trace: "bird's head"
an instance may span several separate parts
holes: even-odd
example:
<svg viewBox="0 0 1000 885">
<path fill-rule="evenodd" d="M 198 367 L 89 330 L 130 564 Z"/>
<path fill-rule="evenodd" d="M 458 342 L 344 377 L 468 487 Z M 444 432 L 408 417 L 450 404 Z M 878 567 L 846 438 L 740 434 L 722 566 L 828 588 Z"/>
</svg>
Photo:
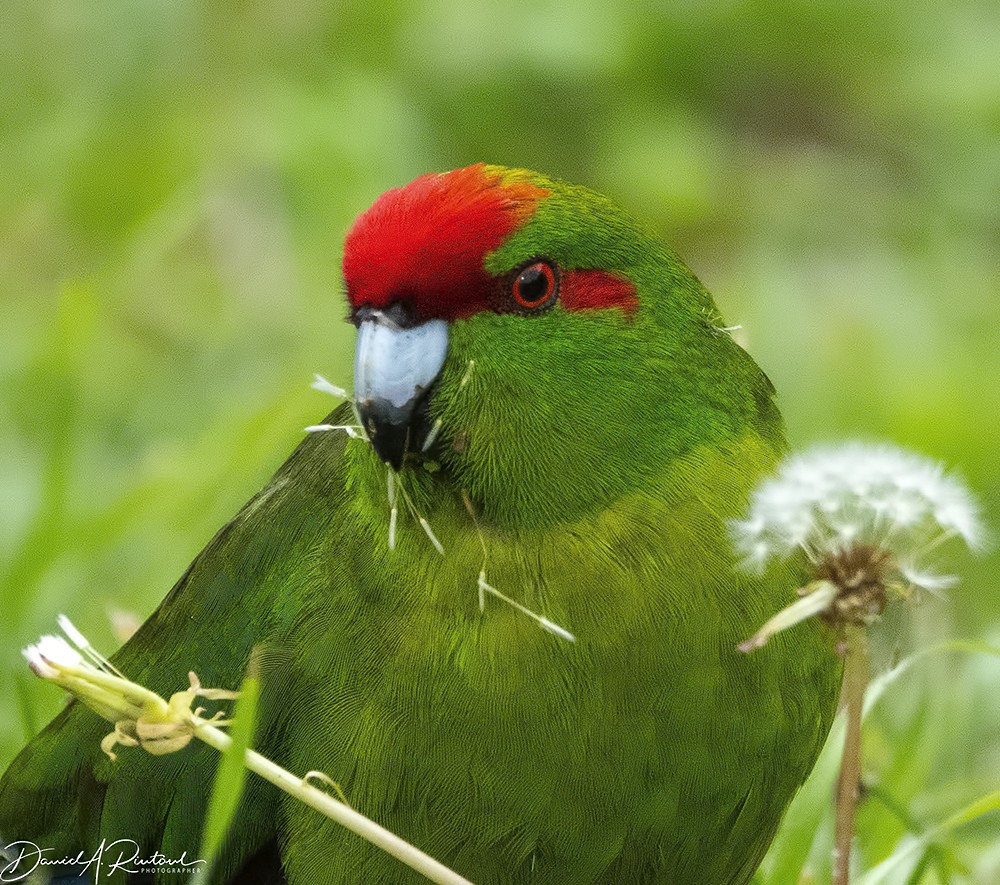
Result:
<svg viewBox="0 0 1000 885">
<path fill-rule="evenodd" d="M 356 221 L 346 239 L 343 265 L 351 317 L 358 329 L 354 374 L 355 396 L 362 422 L 377 455 L 397 471 L 430 459 L 498 521 L 545 522 L 573 516 L 641 485 L 686 451 L 747 432 L 752 426 L 779 433 L 768 380 L 720 326 L 711 297 L 679 259 L 609 200 L 590 191 L 527 171 L 480 164 L 445 173 L 424 175 L 379 197 Z"/>
</svg>

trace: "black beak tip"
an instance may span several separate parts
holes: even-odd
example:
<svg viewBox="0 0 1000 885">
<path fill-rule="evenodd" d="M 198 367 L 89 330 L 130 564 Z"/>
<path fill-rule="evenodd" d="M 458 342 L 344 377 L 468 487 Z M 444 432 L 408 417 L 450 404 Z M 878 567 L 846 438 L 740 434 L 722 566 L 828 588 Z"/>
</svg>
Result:
<svg viewBox="0 0 1000 885">
<path fill-rule="evenodd" d="M 412 410 L 400 409 L 382 401 L 367 401 L 359 404 L 360 416 L 372 446 L 378 456 L 396 472 L 401 470 L 409 442 L 411 429 L 410 422 Z"/>
<path fill-rule="evenodd" d="M 406 450 L 405 437 L 405 427 L 404 430 L 404 441 L 401 445 L 394 442 L 388 442 L 383 429 L 381 443 L 377 433 L 372 436 L 372 444 L 380 458 L 398 474 L 402 468 Z"/>
</svg>

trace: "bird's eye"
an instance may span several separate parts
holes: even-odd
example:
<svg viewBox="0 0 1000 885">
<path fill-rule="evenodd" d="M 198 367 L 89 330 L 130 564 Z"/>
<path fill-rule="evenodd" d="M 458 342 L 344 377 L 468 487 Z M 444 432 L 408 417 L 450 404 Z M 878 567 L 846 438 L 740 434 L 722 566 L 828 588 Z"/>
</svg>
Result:
<svg viewBox="0 0 1000 885">
<path fill-rule="evenodd" d="M 512 289 L 513 299 L 522 308 L 533 310 L 549 306 L 554 302 L 557 288 L 556 271 L 548 261 L 536 261 L 522 269 L 515 278 Z"/>
</svg>

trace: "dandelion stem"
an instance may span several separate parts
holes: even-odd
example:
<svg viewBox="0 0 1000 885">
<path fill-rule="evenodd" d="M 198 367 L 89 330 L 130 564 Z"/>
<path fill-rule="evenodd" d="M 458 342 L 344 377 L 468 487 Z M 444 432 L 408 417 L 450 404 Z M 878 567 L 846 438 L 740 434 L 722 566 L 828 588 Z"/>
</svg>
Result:
<svg viewBox="0 0 1000 885">
<path fill-rule="evenodd" d="M 346 805 L 289 772 L 255 751 L 247 749 L 245 753 L 245 766 L 285 792 L 381 848 L 431 881 L 443 885 L 472 885 L 469 881 L 383 827 Z M 200 717 L 196 717 L 194 732 L 196 737 L 223 753 L 230 747 L 233 738 Z"/>
<path fill-rule="evenodd" d="M 190 709 L 197 697 L 213 700 L 230 699 L 238 696 L 237 692 L 202 687 L 195 673 L 189 673 L 190 689 L 173 694 L 168 701 L 140 684 L 110 673 L 87 661 L 61 637 L 48 635 L 22 651 L 30 667 L 39 676 L 67 690 L 103 718 L 115 724 L 115 730 L 101 742 L 101 748 L 114 761 L 114 745 L 139 746 L 156 756 L 184 748 L 193 736 L 225 754 L 233 745 L 233 739 L 216 726 L 231 724 L 219 712 L 211 720 L 201 717 L 204 708 Z M 301 779 L 248 747 L 242 755 L 246 767 L 288 794 L 372 843 L 433 882 L 443 885 L 473 885 L 468 880 L 365 816 L 308 783 L 309 778 L 322 776 L 314 770 Z M 59 622 L 64 631 L 82 651 L 91 645 L 67 618 L 60 616 Z M 94 656 L 103 659 L 94 649 Z"/>
<path fill-rule="evenodd" d="M 850 873 L 850 857 L 861 776 L 861 729 L 864 699 L 870 677 L 867 639 L 864 626 L 850 624 L 845 627 L 846 654 L 842 695 L 847 717 L 845 741 L 837 793 L 836 811 L 833 885 L 848 885 Z"/>
</svg>

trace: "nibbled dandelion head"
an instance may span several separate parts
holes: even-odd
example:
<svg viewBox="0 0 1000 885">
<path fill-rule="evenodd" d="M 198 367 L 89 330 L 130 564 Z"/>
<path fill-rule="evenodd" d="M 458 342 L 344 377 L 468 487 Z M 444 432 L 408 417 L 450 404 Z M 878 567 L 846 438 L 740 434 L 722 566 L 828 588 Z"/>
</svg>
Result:
<svg viewBox="0 0 1000 885">
<path fill-rule="evenodd" d="M 190 689 L 172 694 L 168 701 L 141 685 L 127 679 L 108 659 L 101 655 L 67 617 L 60 615 L 58 621 L 66 636 L 44 635 L 35 643 L 24 648 L 22 653 L 35 674 L 64 688 L 102 717 L 115 724 L 115 730 L 100 743 L 102 748 L 113 761 L 116 757 L 114 745 L 141 746 L 154 755 L 173 752 L 186 746 L 198 725 L 208 722 L 228 724 L 219 712 L 210 720 L 201 719 L 202 708 L 191 710 L 195 699 L 225 700 L 237 698 L 238 692 L 203 688 L 193 672 L 189 673 Z"/>
<path fill-rule="evenodd" d="M 776 477 L 764 482 L 753 494 L 749 517 L 731 524 L 733 541 L 749 567 L 762 568 L 771 560 L 784 558 L 802 548 L 814 564 L 863 544 L 886 552 L 913 576 L 935 584 L 940 578 L 916 566 L 922 550 L 957 535 L 973 548 L 983 541 L 977 505 L 962 482 L 945 473 L 940 463 L 894 447 L 853 442 L 838 446 L 820 446 L 785 460 Z"/>
<path fill-rule="evenodd" d="M 952 585 L 958 579 L 937 572 L 926 560 L 941 543 L 956 536 L 973 548 L 983 543 L 983 533 L 975 501 L 963 483 L 932 460 L 889 446 L 853 442 L 837 446 L 821 446 L 785 460 L 775 477 L 764 482 L 753 494 L 748 518 L 730 523 L 732 539 L 745 567 L 759 571 L 770 563 L 802 550 L 812 565 L 814 582 L 802 590 L 803 598 L 775 616 L 757 634 L 741 646 L 745 651 L 763 644 L 771 635 L 815 614 L 834 624 L 869 624 L 884 610 L 887 589 L 904 594 L 917 587 L 934 592 Z"/>
<path fill-rule="evenodd" d="M 45 679 L 55 680 L 59 674 L 59 668 L 74 668 L 82 665 L 82 656 L 62 637 L 48 634 L 41 636 L 37 642 L 23 649 L 22 653 L 33 672 Z"/>
</svg>

